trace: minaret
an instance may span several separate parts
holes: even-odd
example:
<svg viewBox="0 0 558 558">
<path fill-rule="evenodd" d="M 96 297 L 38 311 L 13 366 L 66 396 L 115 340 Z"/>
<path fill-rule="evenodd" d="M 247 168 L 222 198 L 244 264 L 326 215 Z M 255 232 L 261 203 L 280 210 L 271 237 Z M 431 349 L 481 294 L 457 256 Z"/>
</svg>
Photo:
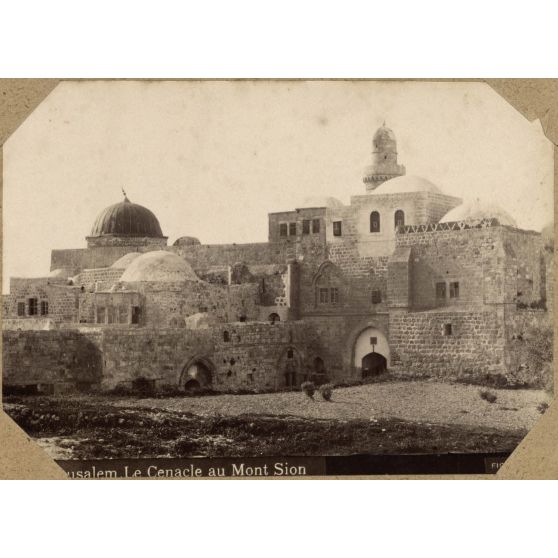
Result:
<svg viewBox="0 0 558 558">
<path fill-rule="evenodd" d="M 363 179 L 367 192 L 372 191 L 385 181 L 400 176 L 405 175 L 405 166 L 397 164 L 397 144 L 395 136 L 392 130 L 386 127 L 384 122 L 382 126 L 377 130 L 373 138 L 372 165 L 366 167 Z"/>
</svg>

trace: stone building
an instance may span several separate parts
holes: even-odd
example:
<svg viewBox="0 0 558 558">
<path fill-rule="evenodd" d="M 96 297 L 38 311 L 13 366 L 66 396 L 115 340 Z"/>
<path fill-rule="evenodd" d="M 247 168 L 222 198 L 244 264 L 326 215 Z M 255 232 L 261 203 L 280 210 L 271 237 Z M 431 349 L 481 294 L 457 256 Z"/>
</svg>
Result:
<svg viewBox="0 0 558 558">
<path fill-rule="evenodd" d="M 308 207 L 270 214 L 268 242 L 248 244 L 204 245 L 197 238 L 181 237 L 170 246 L 154 213 L 126 198 L 101 212 L 86 239 L 87 248 L 52 251 L 50 272 L 39 278 L 11 278 L 9 294 L 3 297 L 3 379 L 5 386 L 25 386 L 46 390 L 106 388 L 130 384 L 190 388 L 210 385 L 215 389 L 282 389 L 298 385 L 306 379 L 350 382 L 391 369 L 405 374 L 474 381 L 491 376 L 512 384 L 538 385 L 542 372 L 531 368 L 522 345 L 528 327 L 551 322 L 553 283 L 553 255 L 538 232 L 521 230 L 503 209 L 478 202 L 464 204 L 424 178 L 407 175 L 405 167 L 398 163 L 396 135 L 384 125 L 374 134 L 372 164 L 364 172 L 365 193 L 352 196 L 348 206 L 331 197 L 312 201 Z"/>
</svg>

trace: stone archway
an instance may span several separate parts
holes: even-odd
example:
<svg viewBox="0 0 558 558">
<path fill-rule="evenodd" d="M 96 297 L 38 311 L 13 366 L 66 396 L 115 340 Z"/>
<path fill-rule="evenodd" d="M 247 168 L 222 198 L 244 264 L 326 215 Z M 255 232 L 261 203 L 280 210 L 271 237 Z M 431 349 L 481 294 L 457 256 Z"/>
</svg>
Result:
<svg viewBox="0 0 558 558">
<path fill-rule="evenodd" d="M 357 335 L 353 345 L 352 356 L 352 364 L 358 375 L 362 377 L 367 377 L 377 375 L 386 371 L 390 363 L 390 350 L 387 338 L 381 330 L 373 326 L 368 326 Z"/>
<path fill-rule="evenodd" d="M 179 381 L 179 387 L 183 390 L 187 392 L 195 391 L 199 389 L 208 387 L 212 384 L 215 371 L 215 368 L 212 362 L 208 359 L 204 357 L 193 357 L 183 366 Z"/>
</svg>

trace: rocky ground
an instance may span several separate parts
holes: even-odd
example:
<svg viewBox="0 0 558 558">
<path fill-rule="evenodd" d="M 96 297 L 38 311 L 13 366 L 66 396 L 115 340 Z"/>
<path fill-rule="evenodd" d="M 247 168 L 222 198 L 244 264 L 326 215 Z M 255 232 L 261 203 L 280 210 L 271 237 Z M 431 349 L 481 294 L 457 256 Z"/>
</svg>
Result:
<svg viewBox="0 0 558 558">
<path fill-rule="evenodd" d="M 540 416 L 539 405 L 550 397 L 535 390 L 490 390 L 497 399 L 491 403 L 480 397 L 480 388 L 422 381 L 417 382 L 395 382 L 336 389 L 331 402 L 322 401 L 317 393 L 313 400 L 298 392 L 251 395 L 223 395 L 196 397 L 151 398 L 102 396 L 21 396 L 4 398 L 4 409 L 28 434 L 34 438 L 56 459 L 69 459 L 157 457 L 298 455 L 342 455 L 358 453 L 394 454 L 409 453 L 482 452 L 511 452 Z"/>
</svg>

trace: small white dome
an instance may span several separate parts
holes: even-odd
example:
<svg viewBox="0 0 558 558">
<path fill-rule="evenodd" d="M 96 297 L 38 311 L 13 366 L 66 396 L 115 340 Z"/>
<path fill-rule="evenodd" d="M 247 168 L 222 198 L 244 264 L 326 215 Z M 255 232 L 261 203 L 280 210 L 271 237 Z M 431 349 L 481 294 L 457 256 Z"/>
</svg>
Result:
<svg viewBox="0 0 558 558">
<path fill-rule="evenodd" d="M 322 196 L 311 196 L 305 198 L 303 203 L 302 208 L 321 207 L 334 208 L 343 206 L 342 202 L 334 197 Z"/>
<path fill-rule="evenodd" d="M 496 218 L 501 225 L 517 227 L 515 220 L 504 210 L 496 204 L 485 202 L 476 199 L 474 200 L 469 200 L 449 211 L 439 222 L 454 222 L 458 221 L 475 222 L 486 219 Z"/>
<path fill-rule="evenodd" d="M 137 257 L 141 256 L 141 252 L 129 252 L 120 258 L 111 265 L 111 268 L 118 269 L 126 269 Z"/>
<path fill-rule="evenodd" d="M 384 182 L 377 188 L 370 193 L 374 195 L 379 194 L 394 194 L 420 192 L 425 192 L 442 193 L 440 189 L 431 182 L 421 177 L 410 175 L 405 175 L 399 177 L 393 178 Z"/>
<path fill-rule="evenodd" d="M 188 262 L 176 254 L 166 251 L 153 251 L 141 254 L 140 257 L 135 258 L 123 274 L 120 280 L 122 282 L 171 282 L 200 281 Z"/>
<path fill-rule="evenodd" d="M 68 270 L 63 268 L 58 268 L 48 273 L 47 277 L 52 278 L 68 278 L 70 274 Z"/>
</svg>

